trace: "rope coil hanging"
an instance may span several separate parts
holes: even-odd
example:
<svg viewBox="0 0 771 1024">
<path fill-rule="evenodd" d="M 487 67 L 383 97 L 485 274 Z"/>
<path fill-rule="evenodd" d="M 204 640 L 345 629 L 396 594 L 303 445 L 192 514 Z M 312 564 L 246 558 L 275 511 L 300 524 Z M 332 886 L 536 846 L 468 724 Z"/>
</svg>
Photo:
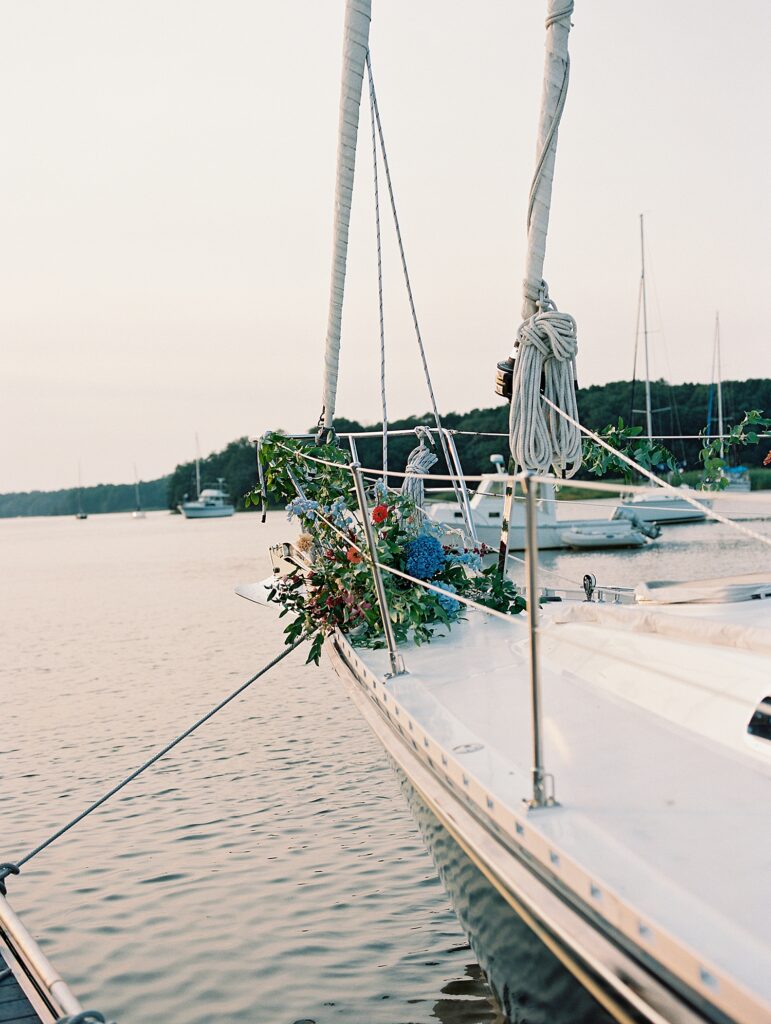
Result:
<svg viewBox="0 0 771 1024">
<path fill-rule="evenodd" d="M 420 444 L 409 455 L 405 471 L 406 475 L 401 488 L 401 492 L 411 498 L 418 508 L 423 509 L 425 496 L 423 475 L 428 474 L 430 470 L 438 460 L 438 456 L 427 446 L 427 442 L 433 446 L 434 439 L 430 430 L 424 426 L 419 426 L 414 429 Z"/>
<path fill-rule="evenodd" d="M 520 325 L 515 344 L 516 359 L 514 365 L 510 414 L 510 449 L 515 462 L 523 468 L 545 472 L 552 466 L 559 475 L 573 476 L 581 464 L 581 434 L 570 422 L 556 413 L 543 401 L 544 397 L 574 418 L 578 418 L 575 386 L 577 341 L 575 320 L 568 314 L 560 312 L 549 298 L 544 284 L 544 294 L 538 302 L 539 310 Z"/>
</svg>

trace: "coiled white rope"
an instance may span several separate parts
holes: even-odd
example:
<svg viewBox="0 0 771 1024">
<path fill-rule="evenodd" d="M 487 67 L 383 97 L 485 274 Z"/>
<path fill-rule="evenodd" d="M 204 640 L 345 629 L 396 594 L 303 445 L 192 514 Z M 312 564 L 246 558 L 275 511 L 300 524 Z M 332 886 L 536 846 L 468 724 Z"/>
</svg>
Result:
<svg viewBox="0 0 771 1024">
<path fill-rule="evenodd" d="M 539 301 L 539 311 L 522 323 L 518 329 L 510 411 L 510 449 L 516 464 L 526 469 L 547 472 L 552 465 L 557 475 L 572 477 L 581 465 L 581 433 L 566 419 L 556 415 L 542 400 L 542 395 L 574 419 L 578 418 L 575 386 L 577 341 L 575 320 L 568 314 L 559 312 L 545 293 Z"/>
</svg>

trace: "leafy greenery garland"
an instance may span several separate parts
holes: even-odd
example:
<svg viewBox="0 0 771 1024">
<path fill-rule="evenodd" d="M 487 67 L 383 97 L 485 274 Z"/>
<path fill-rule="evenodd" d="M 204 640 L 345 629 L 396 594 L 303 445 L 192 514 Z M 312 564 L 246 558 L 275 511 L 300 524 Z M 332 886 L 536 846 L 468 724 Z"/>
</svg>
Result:
<svg viewBox="0 0 771 1024">
<path fill-rule="evenodd" d="M 303 531 L 298 544 L 307 561 L 307 569 L 296 570 L 277 584 L 271 597 L 283 606 L 281 614 L 294 616 L 284 632 L 288 644 L 304 633 L 313 638 L 307 661 L 319 661 L 324 638 L 339 627 L 358 646 L 383 648 L 385 640 L 364 530 L 353 511 L 357 504 L 347 454 L 332 443 L 311 445 L 274 433 L 262 438 L 260 453 L 268 499 L 284 501 L 290 518 L 298 517 Z M 375 482 L 370 514 L 379 562 L 441 588 L 441 594 L 387 572 L 382 573 L 390 617 L 397 642 L 427 643 L 443 627 L 447 630 L 464 616 L 464 607 L 453 595 L 459 595 L 499 611 L 517 615 L 527 604 L 510 579 L 500 577 L 495 566 L 483 569 L 481 558 L 489 549 L 442 544 L 433 531 L 433 525 L 408 496 L 388 490 L 382 480 Z M 256 488 L 246 499 L 258 505 L 264 498 Z M 308 457 L 325 460 L 325 464 L 311 461 Z"/>
<path fill-rule="evenodd" d="M 758 409 L 746 412 L 741 422 L 730 428 L 725 438 L 708 438 L 705 430 L 700 433 L 702 448 L 698 457 L 703 466 L 701 486 L 703 490 L 721 490 L 728 486 L 729 479 L 725 472 L 728 463 L 726 457 L 732 449 L 758 443 L 758 430 L 771 428 L 771 419 L 765 418 Z M 680 474 L 676 458 L 670 450 L 656 441 L 641 436 L 643 428 L 639 426 L 626 426 L 620 417 L 618 423 L 607 427 L 598 434 L 608 445 L 650 471 L 670 473 L 674 484 L 680 483 Z M 635 473 L 626 462 L 588 437 L 583 443 L 583 466 L 598 478 L 608 474 L 621 475 L 626 484 L 631 484 Z"/>
</svg>

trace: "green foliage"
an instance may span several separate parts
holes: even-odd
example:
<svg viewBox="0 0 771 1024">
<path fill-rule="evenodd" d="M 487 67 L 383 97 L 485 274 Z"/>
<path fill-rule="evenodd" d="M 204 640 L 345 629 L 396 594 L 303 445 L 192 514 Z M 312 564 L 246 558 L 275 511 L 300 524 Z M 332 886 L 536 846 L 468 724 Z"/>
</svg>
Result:
<svg viewBox="0 0 771 1024">
<path fill-rule="evenodd" d="M 298 543 L 307 565 L 278 581 L 271 597 L 282 605 L 282 615 L 292 614 L 284 633 L 289 644 L 302 634 L 313 638 L 308 660 L 318 662 L 324 637 L 340 628 L 357 646 L 385 647 L 385 639 L 364 529 L 354 510 L 356 503 L 351 475 L 345 467 L 351 459 L 333 444 L 313 445 L 274 434 L 266 436 L 260 447 L 268 498 L 285 501 L 291 518 L 297 516 L 304 531 Z M 445 547 L 429 532 L 430 524 L 410 497 L 389 490 L 380 479 L 374 484 L 370 514 L 378 561 L 384 568 L 382 574 L 390 620 L 397 642 L 426 643 L 443 627 L 448 629 L 463 616 L 464 606 L 455 598 L 462 595 L 503 612 L 519 613 L 526 605 L 511 581 L 499 578 L 492 570 L 482 570 L 480 551 Z M 440 594 L 398 574 L 417 576 L 442 590 Z M 260 503 L 261 495 L 253 490 L 248 500 Z M 312 462 L 307 455 L 325 462 Z"/>
<path fill-rule="evenodd" d="M 601 431 L 595 431 L 609 446 L 651 472 L 666 472 L 677 474 L 677 462 L 672 452 L 658 442 L 641 437 L 642 426 L 626 426 L 620 416 L 616 425 L 607 426 Z M 631 483 L 636 472 L 623 459 L 590 438 L 583 438 L 583 466 L 586 471 L 600 477 L 610 474 L 621 475 L 626 483 Z"/>
<path fill-rule="evenodd" d="M 0 495 L 0 518 L 24 516 L 75 515 L 79 504 L 77 487 L 48 492 L 39 491 L 11 493 Z M 134 483 L 112 485 L 104 484 L 81 488 L 80 503 L 87 514 L 116 513 L 133 511 L 136 507 Z M 145 510 L 165 509 L 168 476 L 156 480 L 140 482 L 140 501 Z"/>
<path fill-rule="evenodd" d="M 730 454 L 733 450 L 750 445 L 757 445 L 759 440 L 758 431 L 767 430 L 771 425 L 771 419 L 763 417 L 759 410 L 749 410 L 739 423 L 729 428 L 727 436 L 710 440 L 706 439 L 706 430 L 701 433 L 704 440 L 699 459 L 703 465 L 702 488 L 706 490 L 721 490 L 727 487 L 729 482 L 725 472 Z"/>
</svg>

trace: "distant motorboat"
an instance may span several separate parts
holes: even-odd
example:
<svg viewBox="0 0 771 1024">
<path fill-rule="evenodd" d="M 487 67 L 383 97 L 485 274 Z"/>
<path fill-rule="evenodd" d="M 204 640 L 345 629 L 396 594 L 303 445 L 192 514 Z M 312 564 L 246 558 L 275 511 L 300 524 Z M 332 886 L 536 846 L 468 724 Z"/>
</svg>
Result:
<svg viewBox="0 0 771 1024">
<path fill-rule="evenodd" d="M 178 507 L 179 511 L 188 519 L 222 518 L 232 516 L 236 511 L 223 488 L 224 482 L 223 478 L 218 479 L 219 488 L 207 488 L 199 492 L 197 500 L 191 501 L 183 501 Z"/>
<path fill-rule="evenodd" d="M 640 522 L 635 515 L 614 516 L 614 518 L 585 520 L 566 519 L 562 520 L 557 517 L 557 502 L 552 485 L 543 485 L 539 491 L 543 496 L 537 502 L 537 533 L 539 550 L 549 550 L 576 547 L 589 548 L 641 547 L 660 533 L 653 522 Z M 503 458 L 499 455 L 491 457 L 499 472 L 483 475 L 480 484 L 470 500 L 470 509 L 479 542 L 497 550 L 500 540 L 506 479 L 503 473 Z M 438 502 L 426 505 L 426 513 L 429 519 L 449 530 L 464 527 L 463 513 L 456 502 Z M 526 527 L 524 507 L 522 501 L 514 503 L 509 524 L 508 538 L 509 550 L 524 550 L 526 546 Z"/>
</svg>

